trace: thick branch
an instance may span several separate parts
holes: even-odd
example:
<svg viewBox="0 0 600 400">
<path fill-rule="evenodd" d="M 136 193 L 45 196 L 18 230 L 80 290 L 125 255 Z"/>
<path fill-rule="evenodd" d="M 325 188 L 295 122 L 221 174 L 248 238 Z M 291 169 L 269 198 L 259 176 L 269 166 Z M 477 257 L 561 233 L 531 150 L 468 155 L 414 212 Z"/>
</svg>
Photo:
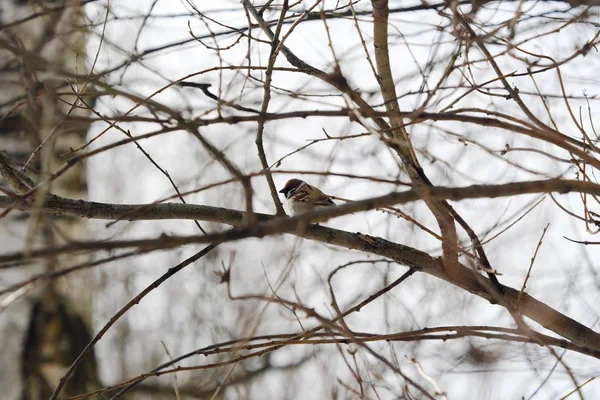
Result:
<svg viewBox="0 0 600 400">
<path fill-rule="evenodd" d="M 517 182 L 495 185 L 474 185 L 463 187 L 422 187 L 401 192 L 394 192 L 386 195 L 348 203 L 335 207 L 317 210 L 310 214 L 310 222 L 321 221 L 353 213 L 417 201 L 426 198 L 453 200 L 457 201 L 467 199 L 509 197 L 517 195 L 545 193 L 581 193 L 600 196 L 600 185 L 587 181 L 551 179 L 544 180 Z M 44 210 L 51 213 L 94 219 L 125 220 L 131 221 L 140 220 L 195 219 L 232 225 L 239 225 L 242 212 L 223 208 L 200 205 L 172 203 L 156 204 L 112 204 L 62 198 L 54 195 L 47 196 Z M 15 205 L 15 199 L 8 196 L 0 196 L 0 208 L 14 208 L 27 211 L 31 204 L 31 200 L 27 200 Z M 307 223 L 307 215 L 300 215 L 289 218 L 278 218 L 288 224 Z M 265 214 L 257 214 L 260 221 L 275 220 L 272 216 Z M 276 233 L 281 233 L 286 230 L 282 230 Z M 4 261 L 0 256 L 0 261 Z"/>
<path fill-rule="evenodd" d="M 442 267 L 439 259 L 419 250 L 380 238 L 319 226 L 307 226 L 307 215 L 290 218 L 279 218 L 258 213 L 258 220 L 265 221 L 252 228 L 237 228 L 215 235 L 178 237 L 162 236 L 156 239 L 89 243 L 75 243 L 56 250 L 65 251 L 135 247 L 158 249 L 194 243 L 219 242 L 242 239 L 246 237 L 271 235 L 284 232 L 333 245 L 386 257 L 399 263 L 442 279 L 492 302 L 499 300 L 487 290 L 491 282 L 476 272 L 458 263 L 458 274 L 464 278 L 457 281 L 454 276 L 449 276 Z M 549 180 L 491 186 L 473 186 L 461 188 L 428 187 L 357 202 L 314 212 L 310 219 L 318 220 L 338 215 L 419 199 L 421 195 L 457 199 L 464 198 L 510 196 L 521 193 L 535 193 L 553 191 L 563 192 L 576 191 L 600 195 L 600 186 L 578 181 Z M 141 219 L 151 219 L 186 218 L 218 222 L 239 226 L 243 224 L 244 212 L 214 207 L 179 204 L 134 205 L 115 205 L 63 199 L 51 195 L 47 202 L 47 210 L 56 213 L 102 219 L 126 218 L 130 220 Z M 590 329 L 524 293 L 520 299 L 518 312 L 579 346 L 600 350 L 600 335 Z M 502 285 L 503 293 L 501 303 L 511 308 L 516 307 L 519 291 Z M 21 253 L 0 256 L 0 262 L 24 258 Z M 33 250 L 31 256 L 41 256 L 49 249 Z M 0 196 L 0 205 L 10 203 L 12 199 Z"/>
<path fill-rule="evenodd" d="M 393 114 L 390 118 L 392 128 L 391 135 L 394 141 L 394 150 L 398 153 L 413 184 L 419 186 L 432 186 L 431 182 L 427 177 L 421 167 L 414 151 L 406 128 L 402 118 L 397 115 L 400 111 L 398 99 L 390 63 L 388 41 L 388 19 L 389 15 L 388 0 L 372 0 L 374 27 L 374 49 L 378 74 L 377 78 L 385 105 L 386 111 Z M 455 218 L 459 221 L 474 242 L 478 253 L 487 269 L 492 270 L 476 235 L 466 222 L 446 201 L 425 197 L 425 202 L 437 221 L 441 234 L 444 265 L 458 280 L 459 278 L 457 267 L 458 261 L 458 237 L 455 224 Z M 496 277 L 487 272 L 497 291 L 501 289 Z"/>
</svg>

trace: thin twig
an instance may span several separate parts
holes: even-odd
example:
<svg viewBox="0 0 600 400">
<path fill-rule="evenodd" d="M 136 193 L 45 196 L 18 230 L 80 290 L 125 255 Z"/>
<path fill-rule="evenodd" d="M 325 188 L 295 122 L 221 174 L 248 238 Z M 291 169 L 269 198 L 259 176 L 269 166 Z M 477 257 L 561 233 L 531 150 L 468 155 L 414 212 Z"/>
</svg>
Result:
<svg viewBox="0 0 600 400">
<path fill-rule="evenodd" d="M 543 239 L 548 229 L 550 224 L 548 223 L 544 229 L 536 247 L 534 254 L 531 259 L 529 268 L 521 289 L 517 298 L 516 307 L 515 305 L 515 310 L 518 310 L 520 300 L 525 289 L 528 281 L 530 277 L 531 271 L 539 250 L 543 242 Z"/>
</svg>

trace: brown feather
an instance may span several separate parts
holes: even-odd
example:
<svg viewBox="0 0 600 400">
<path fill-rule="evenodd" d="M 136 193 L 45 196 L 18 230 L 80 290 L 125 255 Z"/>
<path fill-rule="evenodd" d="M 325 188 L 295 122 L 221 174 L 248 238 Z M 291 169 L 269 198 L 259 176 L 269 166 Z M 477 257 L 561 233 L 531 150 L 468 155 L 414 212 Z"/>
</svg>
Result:
<svg viewBox="0 0 600 400">
<path fill-rule="evenodd" d="M 299 213 L 308 211 L 317 208 L 335 206 L 335 204 L 330 196 L 325 194 L 317 188 L 308 184 L 305 182 L 298 179 L 290 179 L 281 191 L 279 192 L 284 194 L 293 213 Z"/>
<path fill-rule="evenodd" d="M 331 197 L 325 194 L 317 188 L 308 184 L 305 184 L 299 188 L 299 189 L 292 193 L 290 199 L 295 201 L 309 203 L 315 205 L 327 206 L 331 206 L 335 205 Z"/>
</svg>

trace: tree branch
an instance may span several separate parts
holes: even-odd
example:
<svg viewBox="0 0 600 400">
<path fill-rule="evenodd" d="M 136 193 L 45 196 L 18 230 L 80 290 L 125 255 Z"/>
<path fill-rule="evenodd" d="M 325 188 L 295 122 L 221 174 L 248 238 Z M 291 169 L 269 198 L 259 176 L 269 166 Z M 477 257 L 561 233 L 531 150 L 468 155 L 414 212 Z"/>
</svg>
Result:
<svg viewBox="0 0 600 400">
<path fill-rule="evenodd" d="M 393 114 L 390 118 L 392 129 L 389 133 L 393 141 L 390 145 L 396 152 L 401 159 L 406 171 L 414 185 L 427 186 L 432 185 L 421 167 L 414 151 L 405 125 L 401 117 L 396 116 L 400 110 L 390 63 L 388 43 L 388 19 L 389 15 L 388 0 L 372 0 L 373 15 L 374 43 L 373 43 L 378 75 L 377 79 L 387 112 Z M 458 263 L 458 239 L 454 219 L 443 202 L 430 198 L 424 198 L 425 202 L 437 221 L 442 237 L 442 247 L 444 264 L 449 271 L 453 271 Z"/>
<path fill-rule="evenodd" d="M 547 180 L 488 186 L 477 185 L 461 188 L 425 187 L 365 200 L 290 218 L 283 218 L 257 213 L 258 220 L 262 222 L 253 227 L 235 228 L 222 233 L 203 236 L 162 236 L 156 239 L 120 241 L 75 243 L 60 247 L 32 250 L 30 256 L 35 257 L 67 251 L 79 251 L 95 249 L 109 249 L 131 247 L 161 249 L 195 243 L 217 243 L 245 238 L 287 233 L 336 246 L 386 257 L 401 264 L 444 280 L 493 303 L 498 301 L 496 295 L 490 294 L 488 288 L 491 283 L 487 278 L 461 264 L 457 265 L 458 273 L 463 279 L 457 280 L 443 269 L 439 259 L 419 250 L 376 237 L 315 225 L 307 226 L 308 221 L 321 220 L 353 212 L 363 211 L 383 206 L 417 200 L 425 196 L 452 199 L 511 196 L 528 193 L 555 192 L 564 193 L 574 191 L 600 195 L 600 186 L 588 182 L 553 180 Z M 155 219 L 195 219 L 223 223 L 235 226 L 243 225 L 244 212 L 216 207 L 180 204 L 128 205 L 116 205 L 64 199 L 56 196 L 49 196 L 44 209 L 54 213 L 100 219 L 150 220 Z M 520 299 L 518 312 L 579 346 L 600 350 L 600 335 L 583 325 L 524 293 Z M 503 292 L 499 301 L 508 308 L 515 311 L 520 291 L 501 285 Z M 24 259 L 24 255 L 18 252 L 0 256 L 0 262 L 4 262 Z M 6 207 L 12 200 L 6 196 L 0 196 L 0 206 Z"/>
</svg>

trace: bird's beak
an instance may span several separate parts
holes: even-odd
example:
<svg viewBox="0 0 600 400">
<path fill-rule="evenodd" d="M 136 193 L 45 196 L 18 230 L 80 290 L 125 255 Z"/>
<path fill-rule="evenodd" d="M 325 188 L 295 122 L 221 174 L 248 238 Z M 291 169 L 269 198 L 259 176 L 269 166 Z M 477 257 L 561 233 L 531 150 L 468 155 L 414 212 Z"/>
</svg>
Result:
<svg viewBox="0 0 600 400">
<path fill-rule="evenodd" d="M 285 189 L 282 189 L 278 192 L 281 193 L 285 193 Z"/>
</svg>

